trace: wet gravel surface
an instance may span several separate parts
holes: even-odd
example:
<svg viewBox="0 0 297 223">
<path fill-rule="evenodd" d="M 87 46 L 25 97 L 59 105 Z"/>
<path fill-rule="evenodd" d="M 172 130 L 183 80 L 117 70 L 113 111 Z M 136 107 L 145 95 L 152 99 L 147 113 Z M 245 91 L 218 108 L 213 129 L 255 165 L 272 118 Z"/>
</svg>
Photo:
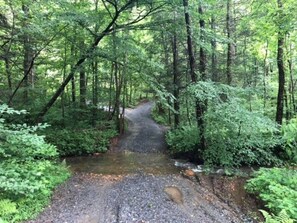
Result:
<svg viewBox="0 0 297 223">
<path fill-rule="evenodd" d="M 34 223 L 134 223 L 200 223 L 220 223 L 245 222 L 242 217 L 242 213 L 237 210 L 231 208 L 206 188 L 202 187 L 195 181 L 184 177 L 180 174 L 163 174 L 143 173 L 140 171 L 139 173 L 120 175 L 98 174 L 77 172 L 66 182 L 57 188 L 53 196 L 51 203 L 37 219 L 27 222 Z M 126 112 L 129 119 L 129 131 L 120 140 L 119 145 L 115 150 L 129 150 L 146 153 L 153 152 L 161 152 L 165 150 L 164 133 L 164 129 L 153 122 L 150 118 L 150 110 L 153 104 L 151 103 L 145 103 L 132 110 Z M 178 188 L 182 195 L 183 203 L 177 203 L 172 200 L 164 190 L 168 186 Z"/>
</svg>

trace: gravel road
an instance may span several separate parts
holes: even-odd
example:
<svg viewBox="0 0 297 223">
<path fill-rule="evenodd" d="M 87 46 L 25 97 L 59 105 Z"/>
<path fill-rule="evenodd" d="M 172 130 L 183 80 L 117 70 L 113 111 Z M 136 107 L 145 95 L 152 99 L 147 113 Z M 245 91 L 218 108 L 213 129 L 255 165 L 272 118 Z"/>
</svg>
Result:
<svg viewBox="0 0 297 223">
<path fill-rule="evenodd" d="M 140 171 L 139 173 L 115 175 L 116 174 L 100 174 L 76 172 L 69 180 L 57 188 L 53 196 L 51 204 L 40 215 L 37 219 L 27 222 L 34 223 L 135 223 L 229 223 L 245 222 L 241 219 L 242 213 L 233 210 L 206 188 L 201 187 L 197 182 L 186 178 L 177 172 L 176 174 L 165 174 L 143 173 Z M 150 113 L 153 103 L 149 102 L 140 105 L 134 109 L 127 110 L 126 116 L 129 121 L 129 130 L 120 140 L 114 152 L 128 151 L 147 153 L 161 153 L 165 151 L 166 147 L 164 139 L 164 129 L 152 121 L 150 117 Z M 178 193 L 171 196 L 164 190 L 169 187 L 177 189 Z M 178 202 L 171 197 L 178 196 L 181 202 Z"/>
</svg>

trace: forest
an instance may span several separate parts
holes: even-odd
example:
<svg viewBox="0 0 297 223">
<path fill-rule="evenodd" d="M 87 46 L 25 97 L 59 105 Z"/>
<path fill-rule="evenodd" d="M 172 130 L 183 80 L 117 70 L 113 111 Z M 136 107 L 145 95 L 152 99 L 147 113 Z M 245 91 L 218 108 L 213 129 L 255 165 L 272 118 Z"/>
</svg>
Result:
<svg viewBox="0 0 297 223">
<path fill-rule="evenodd" d="M 69 178 L 70 174 L 61 157 L 92 155 L 108 151 L 110 140 L 125 131 L 125 113 L 127 108 L 132 108 L 144 100 L 155 101 L 152 116 L 156 122 L 169 128 L 165 138 L 170 156 L 187 158 L 192 162 L 211 167 L 238 168 L 244 166 L 253 166 L 259 169 L 246 185 L 246 190 L 262 199 L 268 209 L 263 212 L 267 222 L 294 222 L 297 218 L 297 50 L 297 1 L 289 0 L 145 0 L 0 0 L 0 223 L 23 221 L 35 217 L 49 202 L 54 188 Z"/>
</svg>

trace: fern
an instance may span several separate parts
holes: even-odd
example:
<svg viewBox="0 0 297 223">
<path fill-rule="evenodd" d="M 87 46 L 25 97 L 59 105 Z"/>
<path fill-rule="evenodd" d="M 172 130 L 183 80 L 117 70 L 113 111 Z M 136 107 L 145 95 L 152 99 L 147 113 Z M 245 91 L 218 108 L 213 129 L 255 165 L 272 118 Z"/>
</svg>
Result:
<svg viewBox="0 0 297 223">
<path fill-rule="evenodd" d="M 2 220 L 7 216 L 11 214 L 13 214 L 17 212 L 16 205 L 17 204 L 8 199 L 4 199 L 0 200 L 0 222 L 1 223 L 1 221 L 4 222 L 6 221 Z"/>
<path fill-rule="evenodd" d="M 279 211 L 281 212 L 277 215 L 276 216 L 272 214 L 270 214 L 267 212 L 263 210 L 260 210 L 263 215 L 265 219 L 265 223 L 294 223 L 294 220 L 290 218 L 285 210 Z"/>
</svg>

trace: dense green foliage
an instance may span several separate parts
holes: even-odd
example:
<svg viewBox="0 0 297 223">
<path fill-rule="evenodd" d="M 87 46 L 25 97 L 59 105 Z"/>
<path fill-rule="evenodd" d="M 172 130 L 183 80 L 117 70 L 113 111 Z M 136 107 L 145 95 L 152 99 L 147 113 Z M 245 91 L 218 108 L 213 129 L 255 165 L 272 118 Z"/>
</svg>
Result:
<svg viewBox="0 0 297 223">
<path fill-rule="evenodd" d="M 84 155 L 97 153 L 106 152 L 109 146 L 110 139 L 118 133 L 114 130 L 104 130 L 104 131 L 93 128 L 94 129 L 74 129 L 76 130 L 67 129 L 57 130 L 57 129 L 46 132 L 46 140 L 56 146 L 61 156 L 65 156 Z"/>
<path fill-rule="evenodd" d="M 43 136 L 38 136 L 35 132 L 39 129 L 45 127 L 41 125 L 30 127 L 24 124 L 20 125 L 6 124 L 4 118 L 0 118 L 0 135 L 1 135 L 0 150 L 0 221 L 9 222 L 13 222 L 27 219 L 36 215 L 48 202 L 53 189 L 59 184 L 65 180 L 69 175 L 67 168 L 56 161 L 58 154 L 55 147 L 53 145 L 46 143 Z M 0 105 L 0 116 L 15 115 L 26 112 L 24 111 L 16 111 L 4 105 Z"/>
<path fill-rule="evenodd" d="M 296 204 L 297 198 L 297 173 L 296 169 L 282 168 L 272 168 L 270 169 L 262 168 L 254 174 L 254 178 L 249 180 L 246 186 L 247 190 L 253 193 L 258 194 L 261 199 L 266 202 L 266 206 L 276 214 L 283 210 L 293 219 L 297 220 L 297 208 Z"/>
<path fill-rule="evenodd" d="M 285 210 L 283 210 L 277 215 L 270 214 L 267 212 L 263 210 L 261 210 L 261 212 L 265 218 L 265 223 L 294 223 L 294 220 L 290 218 Z"/>
<path fill-rule="evenodd" d="M 297 163 L 297 118 L 292 118 L 292 119 L 282 126 L 282 132 L 283 138 L 282 136 L 284 150 L 285 156 L 285 158 L 289 160 L 289 162 L 296 163 Z"/>
<path fill-rule="evenodd" d="M 211 83 L 201 82 L 189 88 L 189 93 L 200 100 L 207 100 L 208 105 L 208 109 L 204 116 L 205 130 L 205 136 L 207 143 L 207 147 L 205 151 L 199 151 L 199 141 L 197 136 L 199 132 L 196 125 L 186 126 L 167 132 L 167 141 L 170 146 L 173 153 L 178 152 L 198 151 L 202 156 L 204 161 L 208 164 L 225 166 L 240 165 L 245 164 L 270 165 L 280 163 L 280 161 L 274 153 L 274 148 L 280 145 L 281 139 L 278 135 L 279 131 L 277 125 L 272 121 L 258 112 L 250 111 L 246 106 L 246 98 L 247 92 L 241 89 L 232 87 L 226 85 Z"/>
</svg>

